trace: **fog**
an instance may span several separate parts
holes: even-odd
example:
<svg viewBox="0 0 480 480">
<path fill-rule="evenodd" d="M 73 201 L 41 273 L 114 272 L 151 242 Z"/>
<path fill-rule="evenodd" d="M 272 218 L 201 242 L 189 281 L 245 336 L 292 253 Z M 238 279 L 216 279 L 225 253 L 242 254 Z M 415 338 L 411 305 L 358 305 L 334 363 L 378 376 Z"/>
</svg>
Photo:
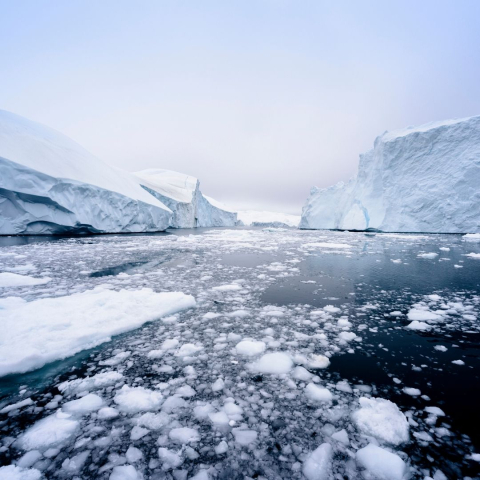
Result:
<svg viewBox="0 0 480 480">
<path fill-rule="evenodd" d="M 40 122 L 61 131 L 110 164 L 132 171 L 158 167 L 187 173 L 199 178 L 203 192 L 233 206 L 299 213 L 312 185 L 327 186 L 355 174 L 359 154 L 372 147 L 375 137 L 388 130 L 442 119 L 480 114 L 480 28 L 480 1 L 335 2 L 266 0 L 229 2 L 119 1 L 78 1 L 0 1 L 2 16 L 0 60 L 0 107 Z"/>
</svg>

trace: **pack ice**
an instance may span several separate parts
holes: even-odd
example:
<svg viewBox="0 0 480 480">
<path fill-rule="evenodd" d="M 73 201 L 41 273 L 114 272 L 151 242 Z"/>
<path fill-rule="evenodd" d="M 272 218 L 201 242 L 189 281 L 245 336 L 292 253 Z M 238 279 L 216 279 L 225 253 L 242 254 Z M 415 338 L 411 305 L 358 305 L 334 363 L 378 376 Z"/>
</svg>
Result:
<svg viewBox="0 0 480 480">
<path fill-rule="evenodd" d="M 360 156 L 358 174 L 347 183 L 342 182 L 327 188 L 313 188 L 302 212 L 300 228 L 309 229 L 338 229 L 357 230 L 376 229 L 389 232 L 469 233 L 480 232 L 480 118 L 480 117 L 474 117 L 442 121 L 385 133 L 375 139 L 373 149 Z"/>
<path fill-rule="evenodd" d="M 176 228 L 210 227 L 221 226 L 236 226 L 237 213 L 215 200 L 202 194 L 199 188 L 200 184 L 198 179 L 188 175 L 164 169 L 147 169 L 134 174 L 141 186 L 148 192 L 172 210 L 173 214 L 172 226 Z"/>
<path fill-rule="evenodd" d="M 0 234 L 42 234 L 143 232 L 162 231 L 169 227 L 235 226 L 237 214 L 212 199 L 201 194 L 198 180 L 183 174 L 162 170 L 148 170 L 134 174 L 111 167 L 59 132 L 6 111 L 0 110 Z"/>
</svg>

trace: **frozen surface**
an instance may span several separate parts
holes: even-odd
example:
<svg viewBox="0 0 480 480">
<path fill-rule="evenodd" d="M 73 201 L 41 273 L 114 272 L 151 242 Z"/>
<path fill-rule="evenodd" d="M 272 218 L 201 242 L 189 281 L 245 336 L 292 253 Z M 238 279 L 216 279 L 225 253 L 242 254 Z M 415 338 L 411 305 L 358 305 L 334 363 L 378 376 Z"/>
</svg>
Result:
<svg viewBox="0 0 480 480">
<path fill-rule="evenodd" d="M 346 184 L 342 183 L 323 189 L 313 188 L 302 213 L 300 228 L 313 229 L 340 229 L 357 230 L 376 229 L 388 232 L 419 232 L 480 233 L 480 192 L 478 188 L 480 181 L 480 116 L 467 118 L 433 123 L 382 134 L 375 141 L 373 149 L 360 156 L 358 174 Z"/>
<path fill-rule="evenodd" d="M 107 165 L 67 137 L 52 129 L 5 111 L 0 111 L 0 234 L 90 232 L 140 232 L 165 230 L 170 223 L 171 211 L 162 203 L 140 187 L 132 175 Z"/>
<path fill-rule="evenodd" d="M 240 210 L 238 213 L 238 220 L 242 222 L 246 226 L 262 226 L 266 227 L 270 226 L 275 227 L 298 227 L 300 220 L 300 215 L 294 215 L 277 212 L 248 210 Z"/>
<path fill-rule="evenodd" d="M 0 306 L 3 334 L 0 340 L 0 376 L 16 372 L 23 372 L 41 367 L 47 363 L 73 355 L 82 350 L 94 347 L 110 340 L 112 336 L 137 328 L 146 322 L 195 306 L 194 297 L 178 292 L 167 292 L 157 293 L 150 289 L 114 291 L 106 285 L 100 285 L 91 290 L 53 298 L 41 298 L 29 301 L 13 296 L 0 299 Z"/>
<path fill-rule="evenodd" d="M 478 261 L 465 255 L 480 252 L 480 244 L 454 235 L 398 235 L 311 231 L 269 228 L 177 231 L 173 234 L 87 237 L 29 243 L 32 239 L 3 239 L 0 248 L 0 270 L 37 278 L 51 278 L 47 283 L 0 288 L 0 301 L 12 310 L 32 304 L 32 313 L 21 317 L 37 327 L 56 318 L 53 309 L 43 318 L 43 303 L 67 302 L 62 318 L 44 338 L 53 345 L 60 340 L 57 332 L 79 317 L 87 328 L 108 311 L 115 317 L 117 326 L 137 322 L 138 327 L 90 350 L 32 372 L 0 378 L 0 462 L 12 472 L 32 468 L 46 478 L 99 479 L 121 478 L 242 480 L 246 478 L 281 479 L 400 479 L 449 478 L 478 478 L 478 382 L 480 377 L 478 347 L 480 299 Z M 161 308 L 152 306 L 158 292 L 195 297 L 195 307 L 161 315 Z M 144 296 L 129 308 L 125 302 L 140 291 Z M 423 322 L 429 330 L 406 329 L 412 322 Z M 93 301 L 97 294 L 106 294 L 101 308 Z M 421 258 L 419 253 L 439 253 L 435 258 Z M 152 313 L 152 322 L 140 323 Z M 76 341 L 84 342 L 80 328 Z"/>
</svg>

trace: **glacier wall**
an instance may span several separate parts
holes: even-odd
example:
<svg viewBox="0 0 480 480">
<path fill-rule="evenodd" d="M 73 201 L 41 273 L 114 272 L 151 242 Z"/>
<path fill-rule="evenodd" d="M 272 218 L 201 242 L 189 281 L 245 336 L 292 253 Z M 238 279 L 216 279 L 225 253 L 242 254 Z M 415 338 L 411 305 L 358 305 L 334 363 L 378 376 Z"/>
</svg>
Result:
<svg viewBox="0 0 480 480">
<path fill-rule="evenodd" d="M 309 229 L 336 229 L 357 230 L 376 229 L 389 232 L 472 233 L 480 232 L 480 116 L 437 122 L 392 132 L 386 132 L 375 140 L 373 149 L 360 156 L 357 175 L 348 182 L 321 189 L 314 187 L 303 209 L 300 228 Z"/>
<path fill-rule="evenodd" d="M 172 171 L 157 169 L 147 170 L 132 174 L 110 166 L 94 156 L 72 140 L 56 131 L 9 112 L 0 110 L 0 235 L 25 234 L 108 233 L 161 232 L 169 227 L 184 228 L 219 226 L 234 226 L 236 222 L 236 213 L 222 207 L 216 202 L 203 196 L 199 189 L 199 182 L 196 178 Z"/>
<path fill-rule="evenodd" d="M 67 179 L 59 179 L 0 157 L 0 234 L 6 235 L 17 234 L 65 234 L 147 232 L 165 230 L 170 225 L 172 214 L 164 209 L 97 186 Z"/>
<path fill-rule="evenodd" d="M 163 204 L 140 187 L 131 174 L 109 166 L 67 137 L 54 130 L 11 113 L 0 110 L 0 235 L 21 234 L 107 233 L 132 232 L 151 232 L 165 230 L 171 223 L 172 212 Z"/>
<path fill-rule="evenodd" d="M 162 169 L 149 169 L 134 173 L 140 185 L 148 192 L 172 210 L 173 217 L 171 226 L 175 228 L 217 227 L 236 226 L 237 214 L 213 199 L 202 194 L 200 190 L 200 182 L 194 177 L 180 173 Z"/>
</svg>

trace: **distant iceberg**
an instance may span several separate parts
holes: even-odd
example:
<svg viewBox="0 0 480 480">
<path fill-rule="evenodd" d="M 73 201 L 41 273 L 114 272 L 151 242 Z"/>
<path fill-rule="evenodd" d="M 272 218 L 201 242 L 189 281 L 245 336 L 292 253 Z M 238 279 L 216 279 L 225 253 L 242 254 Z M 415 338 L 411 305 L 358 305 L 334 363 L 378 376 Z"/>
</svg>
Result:
<svg viewBox="0 0 480 480">
<path fill-rule="evenodd" d="M 177 228 L 211 227 L 218 226 L 235 226 L 237 219 L 237 214 L 224 205 L 209 197 L 203 195 L 200 189 L 200 182 L 194 177 L 180 173 L 162 169 L 147 169 L 134 174 L 141 186 L 148 192 L 172 210 L 173 214 L 172 227 Z"/>
<path fill-rule="evenodd" d="M 302 212 L 300 228 L 307 229 L 378 230 L 390 232 L 471 233 L 480 232 L 480 116 L 431 123 L 418 127 L 412 127 L 392 132 L 386 132 L 375 140 L 373 149 L 361 155 L 357 175 L 347 183 L 342 182 L 327 188 L 313 188 Z"/>
</svg>

